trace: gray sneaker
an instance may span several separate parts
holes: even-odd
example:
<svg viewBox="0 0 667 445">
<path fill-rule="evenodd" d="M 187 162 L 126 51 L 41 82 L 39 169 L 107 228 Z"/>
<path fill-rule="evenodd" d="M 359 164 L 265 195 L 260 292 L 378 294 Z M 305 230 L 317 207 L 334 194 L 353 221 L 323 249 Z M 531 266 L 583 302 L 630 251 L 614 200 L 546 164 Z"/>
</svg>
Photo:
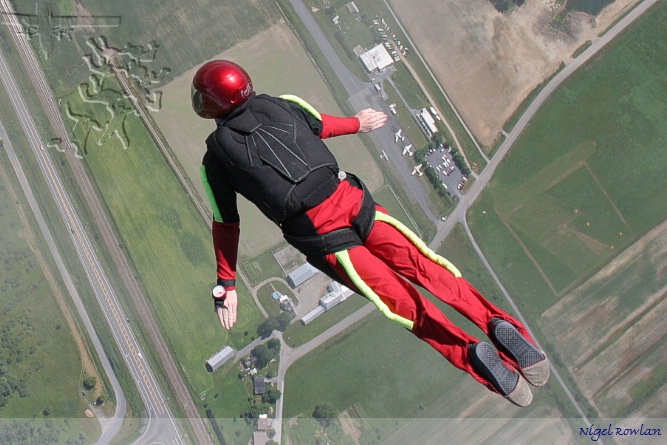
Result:
<svg viewBox="0 0 667 445">
<path fill-rule="evenodd" d="M 537 348 L 529 341 L 521 335 L 514 325 L 504 320 L 495 318 L 490 321 L 490 335 L 498 347 L 514 359 L 519 365 L 519 370 L 528 382 L 534 386 L 544 386 L 548 380 L 550 373 L 550 367 L 546 355 Z"/>
<path fill-rule="evenodd" d="M 507 367 L 500 358 L 495 348 L 488 343 L 484 342 L 469 345 L 468 350 L 470 360 L 473 367 L 478 373 L 491 383 L 501 395 L 514 404 L 521 407 L 527 407 L 532 401 L 532 393 L 526 381 L 521 375 Z"/>
</svg>

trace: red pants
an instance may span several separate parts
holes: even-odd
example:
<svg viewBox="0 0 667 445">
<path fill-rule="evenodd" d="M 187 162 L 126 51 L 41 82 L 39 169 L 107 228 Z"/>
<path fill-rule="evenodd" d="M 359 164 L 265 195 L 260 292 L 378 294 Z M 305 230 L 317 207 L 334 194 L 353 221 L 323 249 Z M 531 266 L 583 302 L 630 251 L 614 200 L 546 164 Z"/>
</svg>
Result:
<svg viewBox="0 0 667 445">
<path fill-rule="evenodd" d="M 325 260 L 347 286 L 374 301 L 384 314 L 397 320 L 419 338 L 427 342 L 455 366 L 465 371 L 494 392 L 493 386 L 473 369 L 468 358 L 467 346 L 480 341 L 454 324 L 429 300 L 422 295 L 410 282 L 421 286 L 462 314 L 488 335 L 491 318 L 500 318 L 509 321 L 527 338 L 533 340 L 521 323 L 488 301 L 469 283 L 429 257 L 403 233 L 390 224 L 376 219 L 364 245 L 348 249 L 344 261 L 340 254 L 328 254 Z M 362 191 L 343 180 L 335 193 L 321 204 L 307 212 L 318 233 L 325 233 L 351 225 L 360 208 Z M 499 351 L 501 357 L 509 365 L 518 368 L 518 364 Z M 382 207 L 376 206 L 377 212 L 387 213 Z"/>
</svg>

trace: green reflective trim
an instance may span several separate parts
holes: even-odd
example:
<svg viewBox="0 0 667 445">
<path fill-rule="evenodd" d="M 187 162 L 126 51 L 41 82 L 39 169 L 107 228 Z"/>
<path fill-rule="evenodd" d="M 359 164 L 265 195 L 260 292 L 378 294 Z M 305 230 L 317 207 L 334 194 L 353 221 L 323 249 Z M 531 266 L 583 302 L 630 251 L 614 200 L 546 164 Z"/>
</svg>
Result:
<svg viewBox="0 0 667 445">
<path fill-rule="evenodd" d="M 408 330 L 412 330 L 414 322 L 392 312 L 386 304 L 381 299 L 363 280 L 358 274 L 355 269 L 350 258 L 347 250 L 335 253 L 337 259 L 342 266 L 353 283 L 363 294 L 368 299 L 379 309 L 381 313 L 391 320 L 396 322 Z"/>
<path fill-rule="evenodd" d="M 381 221 L 391 225 L 401 232 L 421 253 L 434 262 L 449 270 L 455 277 L 459 278 L 462 276 L 459 270 L 448 260 L 431 250 L 418 236 L 402 223 L 396 219 L 384 213 L 376 211 L 375 218 L 376 221 Z"/>
<path fill-rule="evenodd" d="M 210 202 L 211 208 L 212 206 L 213 216 L 214 220 L 218 222 L 223 222 L 222 217 L 220 213 L 219 208 L 215 199 L 214 195 L 207 178 L 206 169 L 203 164 L 200 169 L 200 173 L 202 182 L 205 190 Z"/>
<path fill-rule="evenodd" d="M 280 98 L 293 103 L 297 104 L 318 120 L 322 121 L 320 113 L 311 105 L 301 98 L 297 96 L 293 95 L 281 95 Z"/>
</svg>

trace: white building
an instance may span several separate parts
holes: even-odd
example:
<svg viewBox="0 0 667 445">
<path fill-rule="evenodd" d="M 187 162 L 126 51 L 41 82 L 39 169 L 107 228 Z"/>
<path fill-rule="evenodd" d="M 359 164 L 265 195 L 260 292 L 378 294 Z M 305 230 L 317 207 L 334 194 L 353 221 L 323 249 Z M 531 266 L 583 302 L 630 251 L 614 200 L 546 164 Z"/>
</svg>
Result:
<svg viewBox="0 0 667 445">
<path fill-rule="evenodd" d="M 436 127 L 435 121 L 432 116 L 426 108 L 423 108 L 417 116 L 417 120 L 418 120 L 429 137 L 433 134 L 438 132 L 437 125 Z"/>
<path fill-rule="evenodd" d="M 324 307 L 318 305 L 316 308 L 309 312 L 301 318 L 301 321 L 303 325 L 307 325 L 308 324 L 321 315 L 325 312 L 325 311 Z"/>
<path fill-rule="evenodd" d="M 327 286 L 328 293 L 320 299 L 318 306 L 301 318 L 302 325 L 307 325 L 320 315 L 341 303 L 354 293 L 352 290 L 341 284 L 335 281 Z"/>
<path fill-rule="evenodd" d="M 359 14 L 360 11 L 358 7 L 354 1 L 353 1 L 351 2 L 350 2 L 345 5 L 349 13 L 354 14 Z"/>
<path fill-rule="evenodd" d="M 306 281 L 314 276 L 319 271 L 309 263 L 304 264 L 292 272 L 287 276 L 287 280 L 291 287 L 295 288 L 302 284 Z"/>
<path fill-rule="evenodd" d="M 369 72 L 376 70 L 380 71 L 394 63 L 394 60 L 385 47 L 381 43 L 361 55 L 360 57 L 364 65 Z"/>
<path fill-rule="evenodd" d="M 207 360 L 205 364 L 206 367 L 209 372 L 214 372 L 235 355 L 235 352 L 231 346 L 227 346 L 212 357 Z"/>
</svg>

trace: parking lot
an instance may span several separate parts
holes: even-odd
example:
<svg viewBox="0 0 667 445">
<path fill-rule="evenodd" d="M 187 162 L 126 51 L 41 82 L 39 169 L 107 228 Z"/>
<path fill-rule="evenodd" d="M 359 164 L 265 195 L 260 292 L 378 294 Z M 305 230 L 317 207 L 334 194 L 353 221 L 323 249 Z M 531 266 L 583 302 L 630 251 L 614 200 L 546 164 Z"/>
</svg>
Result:
<svg viewBox="0 0 667 445">
<path fill-rule="evenodd" d="M 465 185 L 467 179 L 456 165 L 451 154 L 443 145 L 440 148 L 434 149 L 425 157 L 427 165 L 434 169 L 441 183 L 448 193 L 453 196 L 463 197 L 462 188 L 461 184 Z"/>
</svg>

